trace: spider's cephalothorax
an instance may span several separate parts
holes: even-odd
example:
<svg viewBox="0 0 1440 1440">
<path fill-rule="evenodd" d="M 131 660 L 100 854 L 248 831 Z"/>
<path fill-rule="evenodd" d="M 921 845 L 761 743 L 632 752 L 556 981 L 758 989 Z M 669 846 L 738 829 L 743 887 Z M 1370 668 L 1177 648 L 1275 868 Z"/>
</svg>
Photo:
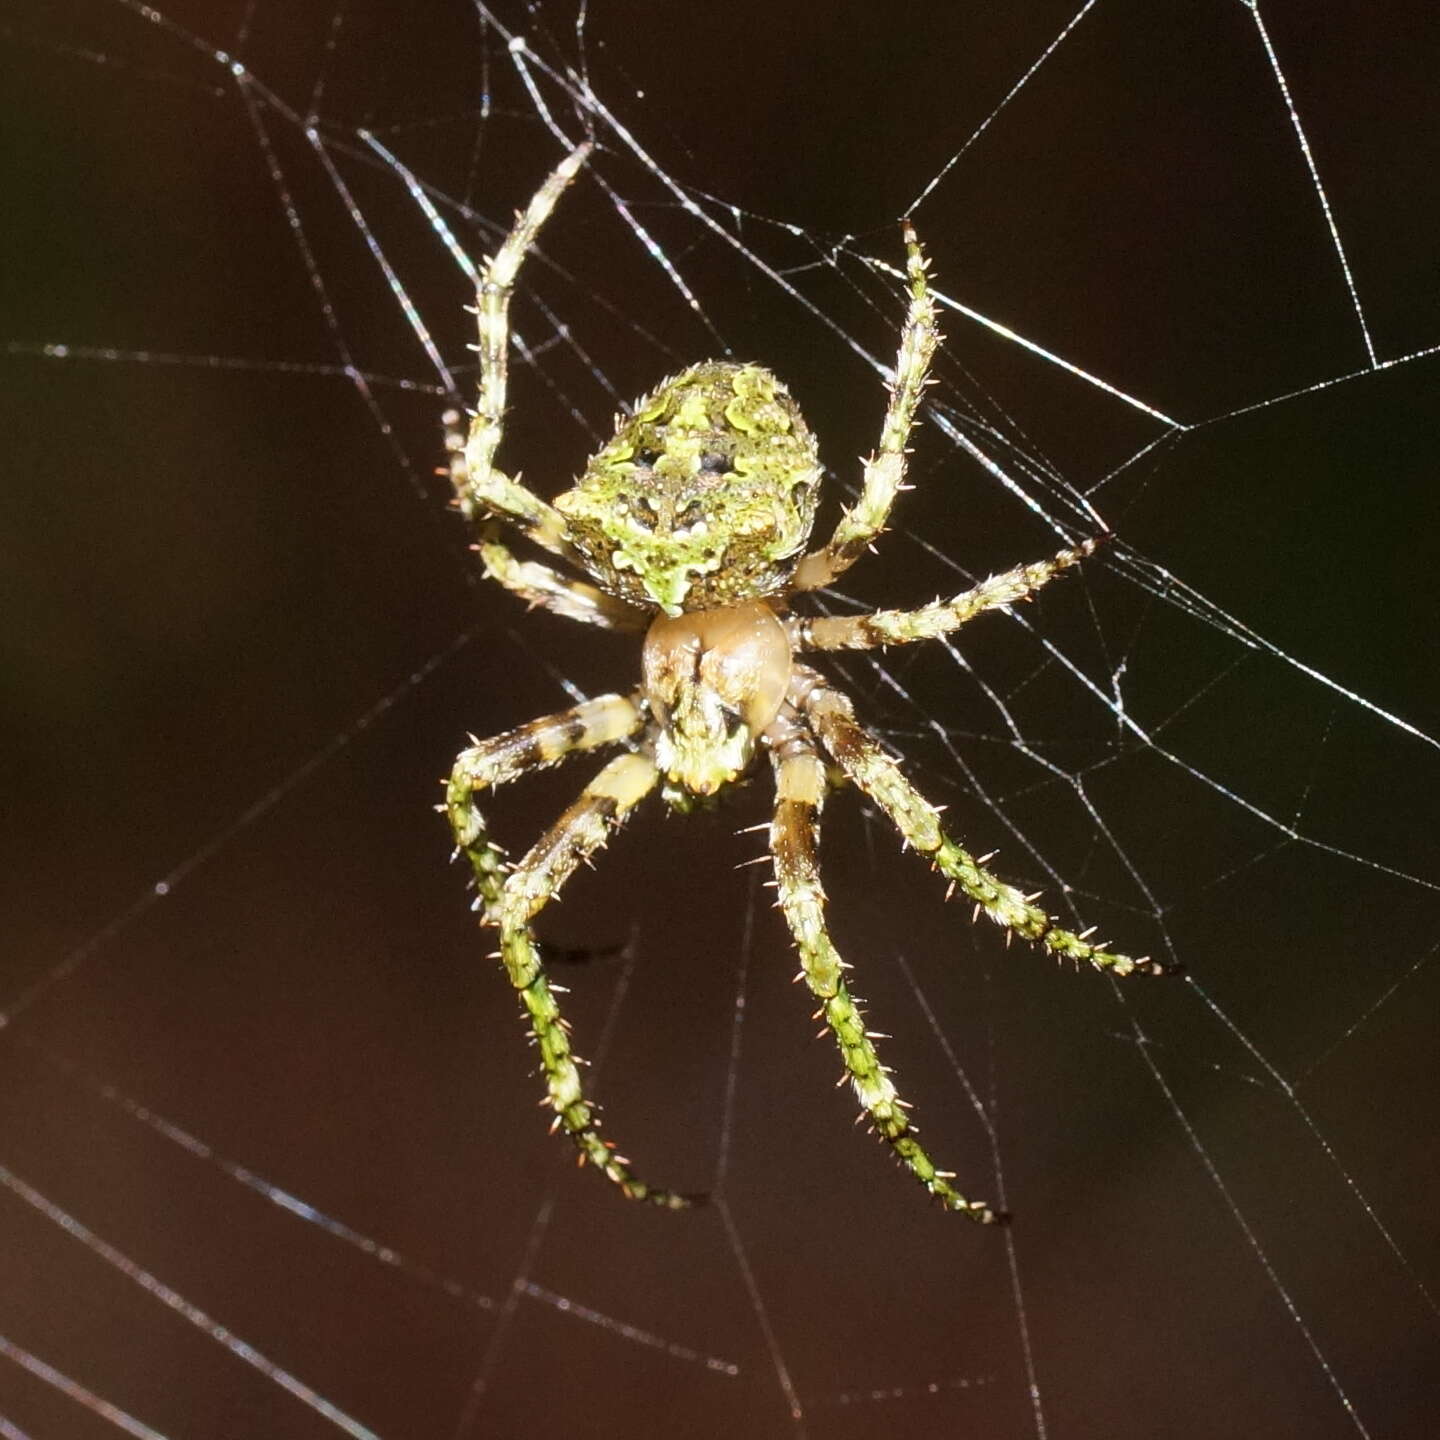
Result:
<svg viewBox="0 0 1440 1440">
<path fill-rule="evenodd" d="M 757 743 L 777 719 L 792 683 L 793 659 L 788 633 L 772 608 L 762 600 L 749 604 L 657 618 L 648 630 L 642 654 L 644 696 L 657 722 L 655 760 L 666 780 L 665 797 L 676 808 L 686 809 L 692 796 L 709 797 L 749 769 Z"/>
<path fill-rule="evenodd" d="M 803 976 L 836 1043 L 863 1115 L 925 1189 L 944 1207 L 986 1224 L 1001 1218 L 987 1203 L 966 1198 L 921 1147 L 827 932 L 818 863 L 819 814 L 837 768 L 958 891 L 1006 932 L 1115 976 L 1162 972 L 1163 966 L 1117 953 L 1062 925 L 955 841 L 888 751 L 856 721 L 848 698 L 796 653 L 875 648 L 945 636 L 981 613 L 1015 604 L 1094 551 L 1087 540 L 927 606 L 840 617 L 791 615 L 790 598 L 827 585 L 879 538 L 905 476 L 905 450 L 937 337 L 925 261 L 912 228 L 905 224 L 909 305 L 878 447 L 864 467 L 861 491 L 825 544 L 805 554 L 820 473 L 814 440 L 785 388 L 763 367 L 711 361 L 686 370 L 647 396 L 553 506 L 494 466 L 505 406 L 509 299 L 520 263 L 591 148 L 581 145 L 556 168 L 481 275 L 478 299 L 480 397 L 467 434 L 447 415 L 450 470 L 460 509 L 475 524 L 486 573 L 534 605 L 611 630 L 645 632 L 642 683 L 627 695 L 605 695 L 474 745 L 457 757 L 444 804 L 457 847 L 473 868 L 482 923 L 499 931 L 501 960 L 530 1020 L 555 1127 L 628 1196 L 679 1209 L 691 1199 L 644 1183 L 602 1137 L 532 932 L 532 919 L 656 787 L 681 810 L 739 780 L 761 749 L 769 752 L 778 796 L 769 838 L 779 904 L 794 940 Z M 572 755 L 625 745 L 524 857 L 511 867 L 489 835 L 477 798 L 486 789 Z M 501 524 L 590 576 L 588 581 L 511 553 Z"/>
<path fill-rule="evenodd" d="M 558 497 L 554 508 L 565 518 L 568 536 L 591 573 L 609 594 L 644 607 L 658 606 L 669 615 L 727 606 L 778 591 L 787 581 L 812 529 L 821 470 L 813 437 L 783 384 L 761 366 L 711 361 L 687 369 L 638 402 L 631 417 L 619 420 L 616 436 L 591 459 L 576 486 Z"/>
</svg>

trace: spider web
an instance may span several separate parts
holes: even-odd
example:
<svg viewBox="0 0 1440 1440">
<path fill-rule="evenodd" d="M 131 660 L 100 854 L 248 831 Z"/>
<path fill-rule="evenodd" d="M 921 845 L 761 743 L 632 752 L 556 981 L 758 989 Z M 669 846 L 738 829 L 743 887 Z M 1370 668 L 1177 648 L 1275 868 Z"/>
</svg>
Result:
<svg viewBox="0 0 1440 1440">
<path fill-rule="evenodd" d="M 9 10 L 5 349 L 11 890 L 0 1012 L 0 1434 L 24 1436 L 806 1434 L 1422 1436 L 1436 1404 L 1436 757 L 1432 466 L 1440 325 L 1430 12 L 1396 6 L 1140 5 L 830 8 L 489 5 L 70 0 Z M 932 1150 L 1017 1220 L 1002 1233 L 940 1215 L 849 1126 L 829 1042 L 812 1042 L 785 937 L 754 869 L 765 783 L 713 816 L 638 819 L 545 922 L 555 945 L 597 952 L 559 976 L 612 1131 L 646 1177 L 718 1197 L 682 1218 L 619 1204 L 545 1135 L 514 1001 L 475 936 L 430 798 L 460 743 L 632 680 L 635 647 L 518 608 L 475 574 L 439 479 L 439 411 L 473 386 L 463 255 L 483 255 L 564 149 L 588 131 L 602 146 L 523 275 L 505 462 L 553 494 L 631 396 L 706 354 L 762 359 L 804 404 L 840 494 L 877 433 L 900 319 L 898 216 L 912 212 L 934 260 L 946 338 L 895 527 L 827 607 L 915 604 L 1110 524 L 1114 543 L 1020 614 L 977 621 L 954 642 L 843 660 L 833 669 L 968 844 L 1125 949 L 1185 964 L 1164 984 L 1068 974 L 976 927 L 852 793 L 830 802 L 824 854 L 836 933 Z M 519 848 L 583 783 L 583 762 L 496 797 L 497 829 Z"/>
</svg>

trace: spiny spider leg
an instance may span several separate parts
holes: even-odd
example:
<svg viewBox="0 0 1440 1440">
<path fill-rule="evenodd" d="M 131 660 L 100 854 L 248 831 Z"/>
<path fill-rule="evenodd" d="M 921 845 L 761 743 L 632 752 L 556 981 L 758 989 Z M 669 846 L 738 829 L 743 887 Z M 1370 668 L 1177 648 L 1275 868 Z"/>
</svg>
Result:
<svg viewBox="0 0 1440 1440">
<path fill-rule="evenodd" d="M 498 523 L 482 527 L 476 547 L 487 575 L 524 599 L 532 606 L 539 606 L 572 620 L 618 631 L 635 632 L 645 629 L 648 622 L 645 612 L 582 581 L 566 576 L 539 561 L 519 561 L 501 539 Z"/>
<path fill-rule="evenodd" d="M 507 877 L 493 911 L 500 933 L 501 959 L 528 1015 L 541 1060 L 549 1107 L 556 1113 L 552 1128 L 564 1129 L 576 1146 L 582 1162 L 589 1161 L 629 1197 L 669 1209 L 684 1209 L 700 1198 L 651 1187 L 633 1174 L 627 1162 L 600 1137 L 596 1106 L 586 1099 L 568 1032 L 546 978 L 529 921 L 558 893 L 577 866 L 600 849 L 637 803 L 655 788 L 660 774 L 651 756 L 635 752 L 613 758 Z"/>
<path fill-rule="evenodd" d="M 911 223 L 906 219 L 903 228 L 911 296 L 900 345 L 879 447 L 864 467 L 862 494 L 854 506 L 846 509 L 826 546 L 803 557 L 794 575 L 793 589 L 802 591 L 825 587 L 849 567 L 883 531 L 889 514 L 905 476 L 907 443 L 939 336 L 934 303 L 928 288 L 927 263 Z"/>
<path fill-rule="evenodd" d="M 906 841 L 945 875 L 992 920 L 1020 938 L 1039 943 L 1057 957 L 1086 963 L 1116 976 L 1168 973 L 1166 967 L 1146 957 L 1135 958 L 1107 951 L 1103 942 L 1090 943 L 1088 937 L 1065 929 L 1017 889 L 992 874 L 941 828 L 938 810 L 921 795 L 876 739 L 855 720 L 848 698 L 819 681 L 804 699 L 803 708 L 824 746 L 854 784 L 889 816 Z"/>
<path fill-rule="evenodd" d="M 564 760 L 571 755 L 613 745 L 636 733 L 644 721 L 638 689 L 632 696 L 607 695 L 590 699 L 572 708 L 530 722 L 460 752 L 447 783 L 445 810 L 458 848 L 468 859 L 475 874 L 482 923 L 497 924 L 494 913 L 507 873 L 502 850 L 492 842 L 476 797 L 480 792 Z"/>
<path fill-rule="evenodd" d="M 955 597 L 911 610 L 884 610 L 855 616 L 814 618 L 793 616 L 787 619 L 787 628 L 797 649 L 823 651 L 871 648 L 922 641 L 948 634 L 987 610 L 1007 607 L 1029 597 L 1039 588 L 1098 549 L 1101 540 L 1091 538 L 1074 547 L 1061 550 L 1051 559 L 1015 568 L 989 578 Z"/>
<path fill-rule="evenodd" d="M 564 519 L 555 508 L 493 465 L 502 436 L 508 373 L 508 309 L 519 268 L 561 195 L 577 175 L 593 147 L 586 142 L 569 153 L 532 199 L 497 252 L 481 269 L 477 291 L 479 385 L 477 407 L 466 439 L 459 434 L 460 415 L 449 411 L 445 417 L 447 447 L 450 452 L 450 475 L 462 514 L 479 529 L 479 550 L 488 575 L 529 601 L 581 621 L 616 629 L 642 629 L 646 618 L 639 610 L 587 583 L 569 578 L 538 562 L 519 562 L 501 540 L 494 518 L 510 523 L 543 549 L 580 564 L 570 544 Z"/>
<path fill-rule="evenodd" d="M 486 575 L 526 600 L 532 606 L 539 606 L 570 619 L 610 629 L 630 631 L 643 629 L 648 620 L 644 612 L 582 580 L 567 576 L 540 562 L 518 560 L 502 538 L 499 521 L 479 521 L 477 549 Z M 444 414 L 445 441 L 450 457 L 449 473 L 458 495 L 465 495 L 468 467 L 465 452 L 465 434 L 459 429 L 460 415 L 452 410 Z"/>
<path fill-rule="evenodd" d="M 502 437 L 508 372 L 508 308 L 519 267 L 561 195 L 574 179 L 593 147 L 587 143 L 570 152 L 536 193 L 495 255 L 482 268 L 477 289 L 479 388 L 476 411 L 465 448 L 464 472 L 454 477 L 461 508 L 467 519 L 478 520 L 499 514 L 552 554 L 570 556 L 564 520 L 553 507 L 494 467 L 494 457 Z"/>
<path fill-rule="evenodd" d="M 843 973 L 846 968 L 826 931 L 817 856 L 819 814 L 827 785 L 826 770 L 813 741 L 800 724 L 791 724 L 772 750 L 778 797 L 770 836 L 779 902 L 801 958 L 802 972 L 840 1049 L 847 1074 L 865 1114 L 904 1165 L 945 1208 L 986 1224 L 1003 1218 L 983 1202 L 968 1199 L 951 1185 L 952 1173 L 939 1171 L 918 1140 L 886 1067 L 881 1065 L 856 1000 L 850 995 Z"/>
</svg>

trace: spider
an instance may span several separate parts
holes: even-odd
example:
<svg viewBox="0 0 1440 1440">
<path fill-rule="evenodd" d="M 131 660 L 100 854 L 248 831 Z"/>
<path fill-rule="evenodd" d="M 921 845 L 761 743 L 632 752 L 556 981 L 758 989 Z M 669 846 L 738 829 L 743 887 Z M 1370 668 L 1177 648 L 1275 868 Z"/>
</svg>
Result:
<svg viewBox="0 0 1440 1440">
<path fill-rule="evenodd" d="M 984 1224 L 1005 1218 L 986 1202 L 964 1196 L 921 1146 L 887 1068 L 881 1064 L 825 922 L 817 856 L 819 816 L 834 765 L 891 820 L 902 837 L 996 924 L 1052 953 L 1118 976 L 1164 971 L 1150 959 L 1130 959 L 1063 927 L 959 844 L 878 740 L 857 722 L 849 699 L 800 655 L 917 642 L 947 634 L 980 614 L 1015 604 L 1095 550 L 1093 538 L 922 608 L 823 618 L 789 613 L 791 597 L 830 584 L 880 536 L 905 475 L 906 447 L 938 336 L 925 259 L 911 223 L 904 223 L 909 303 L 878 449 L 864 465 L 862 491 L 825 544 L 807 551 L 822 473 L 815 439 L 782 382 L 760 365 L 708 360 L 678 373 L 639 401 L 571 488 L 549 503 L 495 467 L 505 411 L 509 302 L 520 265 L 593 147 L 587 142 L 570 152 L 541 187 L 478 279 L 478 402 L 466 434 L 456 411 L 444 417 L 457 506 L 475 527 L 485 573 L 532 604 L 608 630 L 644 632 L 641 683 L 628 694 L 606 694 L 471 746 L 457 757 L 443 804 L 458 848 L 473 869 L 482 924 L 499 931 L 499 956 L 528 1016 L 554 1121 L 588 1161 L 630 1198 L 677 1210 L 701 1198 L 649 1185 L 602 1135 L 531 927 L 537 914 L 653 790 L 678 811 L 690 810 L 743 777 L 761 752 L 768 754 L 778 796 L 768 836 L 780 908 L 793 936 L 803 976 L 836 1043 L 863 1114 L 907 1169 L 942 1206 Z M 623 745 L 541 839 L 512 867 L 490 837 L 476 798 L 485 790 L 574 755 Z M 586 572 L 593 584 L 511 553 L 502 522 L 553 557 Z"/>
</svg>

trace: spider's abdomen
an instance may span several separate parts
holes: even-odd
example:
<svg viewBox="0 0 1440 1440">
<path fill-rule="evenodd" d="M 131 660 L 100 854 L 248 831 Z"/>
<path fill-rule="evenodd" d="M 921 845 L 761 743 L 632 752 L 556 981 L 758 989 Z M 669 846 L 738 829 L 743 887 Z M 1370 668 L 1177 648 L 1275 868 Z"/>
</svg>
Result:
<svg viewBox="0 0 1440 1440">
<path fill-rule="evenodd" d="M 787 634 L 771 607 L 762 600 L 745 605 L 658 618 L 650 627 L 643 650 L 644 692 L 659 726 L 653 754 L 671 787 L 692 795 L 709 796 L 738 777 L 749 766 L 759 736 L 777 718 L 791 678 L 792 654 Z"/>
<path fill-rule="evenodd" d="M 554 502 L 566 521 L 568 534 L 597 583 L 614 595 L 646 607 L 658 606 L 670 615 L 735 605 L 776 592 L 787 582 L 812 529 L 821 472 L 815 441 L 795 402 L 778 378 L 760 366 L 711 361 L 687 369 L 638 402 L 632 416 L 618 419 L 616 436 L 591 459 L 578 483 Z"/>
</svg>

